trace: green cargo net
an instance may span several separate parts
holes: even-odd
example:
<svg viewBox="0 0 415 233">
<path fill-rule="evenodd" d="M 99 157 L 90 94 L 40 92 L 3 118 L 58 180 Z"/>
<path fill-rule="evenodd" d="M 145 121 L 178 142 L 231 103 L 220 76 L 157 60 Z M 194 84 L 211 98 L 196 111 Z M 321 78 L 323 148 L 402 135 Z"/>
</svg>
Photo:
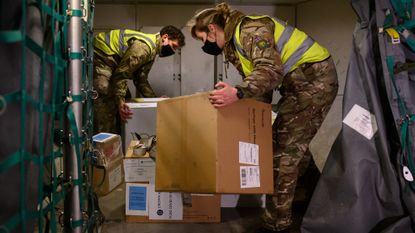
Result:
<svg viewBox="0 0 415 233">
<path fill-rule="evenodd" d="M 90 158 L 93 152 L 92 143 L 92 122 L 93 116 L 92 99 L 94 95 L 92 84 L 92 32 L 94 4 L 92 0 L 88 1 L 84 10 L 67 10 L 68 0 L 55 0 L 47 1 L 37 0 L 35 1 L 22 1 L 20 22 L 22 22 L 19 30 L 5 31 L 0 31 L 0 44 L 6 44 L 21 43 L 21 53 L 20 90 L 10 93 L 0 93 L 0 116 L 7 111 L 8 105 L 15 103 L 20 104 L 20 144 L 19 149 L 0 161 L 0 177 L 13 168 L 18 168 L 20 172 L 19 183 L 19 209 L 17 213 L 10 213 L 10 218 L 5 222 L 0 222 L 0 233 L 11 232 L 19 227 L 22 232 L 27 232 L 27 221 L 36 221 L 37 232 L 58 232 L 59 225 L 67 229 L 81 227 L 83 231 L 90 231 L 101 218 L 100 212 L 96 210 L 93 193 L 90 182 L 91 172 L 91 163 Z M 38 166 L 38 187 L 37 208 L 28 210 L 27 205 L 25 185 L 29 182 L 24 178 L 28 160 Z M 25 135 L 27 109 L 28 105 L 38 112 L 38 153 L 34 154 L 27 150 Z M 64 153 L 64 147 L 69 145 L 75 146 L 78 168 L 78 180 L 68 179 L 64 171 L 57 171 L 56 160 L 70 155 Z M 46 43 L 40 44 L 28 35 L 27 17 L 28 7 L 35 7 L 40 14 L 45 41 L 51 40 L 51 47 Z M 82 41 L 83 47 L 81 53 L 68 52 L 68 26 L 70 17 L 82 17 Z M 27 87 L 27 80 L 33 79 L 26 71 L 27 58 L 26 51 L 30 51 L 40 59 L 39 85 L 38 98 L 33 97 Z M 69 63 L 70 59 L 80 59 L 82 63 L 82 95 L 71 95 L 68 86 L 69 81 L 68 72 Z M 68 218 L 69 213 L 60 213 L 59 209 L 65 199 L 64 205 L 71 204 L 66 200 L 71 197 L 67 194 L 77 185 L 79 188 L 80 208 L 82 212 L 82 219 L 74 221 L 61 221 Z M 72 106 L 76 102 L 83 102 L 82 129 L 78 129 L 76 124 Z M 46 102 L 45 93 L 45 82 L 49 82 L 52 86 L 51 100 Z M 49 115 L 53 122 L 45 122 L 45 114 Z M 45 173 L 48 173 L 48 181 L 44 183 Z M 47 73 L 47 67 L 51 67 L 52 72 Z M 69 128 L 65 122 L 69 122 Z M 71 135 L 67 134 L 71 130 Z M 49 144 L 49 148 L 44 147 Z M 46 170 L 49 166 L 50 171 Z"/>
</svg>

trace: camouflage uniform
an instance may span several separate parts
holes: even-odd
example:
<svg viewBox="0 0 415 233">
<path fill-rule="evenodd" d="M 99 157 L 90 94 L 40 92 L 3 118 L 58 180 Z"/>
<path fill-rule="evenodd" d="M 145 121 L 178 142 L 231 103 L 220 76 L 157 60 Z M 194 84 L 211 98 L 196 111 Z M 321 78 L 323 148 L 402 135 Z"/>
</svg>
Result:
<svg viewBox="0 0 415 233">
<path fill-rule="evenodd" d="M 237 86 L 244 92 L 244 98 L 256 98 L 271 93 L 273 89 L 278 88 L 282 96 L 277 105 L 278 116 L 273 126 L 274 176 L 274 194 L 267 196 L 266 210 L 264 216 L 266 227 L 275 230 L 282 230 L 288 228 L 292 224 L 291 210 L 297 179 L 300 173 L 299 168 L 306 167 L 302 163 L 312 160 L 311 154 L 307 153 L 309 144 L 321 125 L 336 96 L 338 88 L 337 75 L 333 61 L 330 57 L 320 62 L 302 64 L 297 68 L 284 76 L 280 55 L 275 48 L 274 35 L 274 23 L 267 18 L 257 19 L 250 19 L 244 18 L 240 28 L 240 40 L 244 50 L 254 65 L 255 69 L 251 74 L 243 78 L 243 82 Z M 243 74 L 242 68 L 233 41 L 233 37 L 236 26 L 242 19 L 243 15 L 238 12 L 233 12 L 228 19 L 225 28 L 225 44 L 224 51 L 226 60 L 230 62 Z"/>
<path fill-rule="evenodd" d="M 157 48 L 152 52 L 147 44 L 140 40 L 135 40 L 131 41 L 130 45 L 122 57 L 115 55 L 108 55 L 95 47 L 94 50 L 94 81 L 93 79 L 94 88 L 98 91 L 99 96 L 94 102 L 94 133 L 107 132 L 121 134 L 121 126 L 118 111 L 118 104 L 120 100 L 124 100 L 128 92 L 127 80 L 133 78 L 139 97 L 154 97 L 156 96 L 148 81 L 148 75 L 156 56 L 160 48 L 158 38 L 156 42 Z"/>
</svg>

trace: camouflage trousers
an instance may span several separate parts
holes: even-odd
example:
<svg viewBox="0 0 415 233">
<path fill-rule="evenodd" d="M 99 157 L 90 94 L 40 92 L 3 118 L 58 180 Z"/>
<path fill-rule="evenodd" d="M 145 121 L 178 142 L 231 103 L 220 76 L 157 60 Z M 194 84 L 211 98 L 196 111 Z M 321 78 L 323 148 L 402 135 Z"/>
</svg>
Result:
<svg viewBox="0 0 415 233">
<path fill-rule="evenodd" d="M 94 102 L 94 133 L 106 132 L 120 134 L 120 122 L 118 114 L 118 104 L 115 97 L 115 93 L 113 93 L 113 88 L 111 82 L 111 77 L 114 70 L 117 65 L 117 61 L 111 56 L 107 56 L 103 54 L 99 51 L 95 50 L 94 53 L 94 63 L 93 82 L 94 88 L 98 93 L 98 98 Z"/>
<path fill-rule="evenodd" d="M 278 116 L 273 125 L 273 137 L 274 193 L 266 197 L 266 210 L 263 217 L 266 227 L 275 230 L 282 230 L 290 227 L 292 223 L 292 213 L 291 209 L 298 177 L 307 167 L 309 162 L 312 158 L 311 153 L 306 153 L 310 143 L 320 127 L 332 104 L 337 94 L 338 86 L 337 74 L 333 60 L 330 58 L 321 62 L 309 64 L 303 64 L 297 69 L 288 74 L 290 77 L 285 77 L 282 85 L 280 89 L 281 98 L 277 105 Z"/>
</svg>

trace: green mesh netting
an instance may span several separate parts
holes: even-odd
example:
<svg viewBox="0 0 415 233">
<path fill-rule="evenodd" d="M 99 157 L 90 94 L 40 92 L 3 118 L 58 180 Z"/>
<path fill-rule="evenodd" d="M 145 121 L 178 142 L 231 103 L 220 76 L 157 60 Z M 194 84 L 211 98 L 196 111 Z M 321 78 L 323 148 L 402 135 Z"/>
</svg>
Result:
<svg viewBox="0 0 415 233">
<path fill-rule="evenodd" d="M 19 30 L 0 31 L 0 44 L 21 43 L 21 56 L 20 89 L 10 93 L 0 93 L 0 116 L 8 111 L 8 106 L 18 103 L 20 107 L 20 130 L 20 145 L 18 150 L 6 156 L 0 156 L 0 176 L 5 175 L 7 171 L 18 168 L 20 172 L 19 187 L 18 209 L 17 214 L 10 212 L 10 216 L 6 222 L 0 222 L 0 232 L 12 232 L 18 229 L 23 233 L 34 229 L 27 229 L 27 222 L 36 221 L 36 232 L 58 232 L 61 224 L 67 231 L 74 228 L 82 227 L 82 231 L 90 231 L 96 226 L 98 221 L 102 220 L 95 201 L 96 197 L 92 191 L 90 182 L 91 172 L 91 163 L 90 158 L 93 152 L 92 143 L 92 98 L 94 94 L 92 84 L 92 32 L 94 5 L 93 1 L 81 2 L 86 6 L 83 11 L 67 9 L 68 5 L 68 0 L 38 0 L 36 1 L 21 1 L 21 19 L 17 20 L 20 24 Z M 68 68 L 70 59 L 80 59 L 82 63 L 82 86 L 83 94 L 79 96 L 71 95 L 68 90 Z M 82 41 L 83 47 L 81 53 L 68 52 L 68 27 L 70 17 L 82 17 Z M 28 161 L 35 163 L 38 167 L 37 190 L 37 208 L 27 208 L 27 196 L 25 188 L 27 183 L 25 173 L 28 168 Z M 70 180 L 64 170 L 57 170 L 56 161 L 60 158 L 67 156 L 65 147 L 75 146 L 76 150 L 78 169 L 78 180 Z M 38 112 L 37 133 L 37 153 L 28 150 L 27 141 L 25 136 L 27 127 L 27 110 L 29 106 Z M 32 96 L 33 90 L 28 90 L 27 80 L 34 79 L 26 71 L 28 49 L 40 59 L 40 66 L 38 76 L 39 80 L 37 96 Z M 64 205 L 71 205 L 68 194 L 74 186 L 79 186 L 80 207 L 82 214 L 82 218 L 74 221 L 67 216 L 71 213 L 60 213 L 61 207 L 65 198 Z M 40 14 L 44 42 L 40 44 L 29 35 L 30 20 L 27 16 L 28 7 L 36 7 Z M 72 106 L 76 102 L 83 102 L 82 129 L 77 129 Z M 45 93 L 45 84 L 51 85 L 50 93 Z M 72 136 L 65 135 L 69 130 L 64 122 L 68 122 Z M 45 95 L 51 95 L 51 100 L 46 100 Z M 45 122 L 49 119 L 53 122 Z"/>
</svg>

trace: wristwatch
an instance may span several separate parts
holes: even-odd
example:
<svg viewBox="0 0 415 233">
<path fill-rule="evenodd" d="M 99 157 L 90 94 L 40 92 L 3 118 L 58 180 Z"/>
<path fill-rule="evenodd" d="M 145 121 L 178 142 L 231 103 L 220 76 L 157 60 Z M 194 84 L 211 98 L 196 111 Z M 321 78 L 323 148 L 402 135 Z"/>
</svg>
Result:
<svg viewBox="0 0 415 233">
<path fill-rule="evenodd" d="M 238 99 L 242 99 L 244 97 L 244 93 L 243 92 L 239 87 L 234 87 L 238 90 L 237 91 L 236 95 Z"/>
</svg>

